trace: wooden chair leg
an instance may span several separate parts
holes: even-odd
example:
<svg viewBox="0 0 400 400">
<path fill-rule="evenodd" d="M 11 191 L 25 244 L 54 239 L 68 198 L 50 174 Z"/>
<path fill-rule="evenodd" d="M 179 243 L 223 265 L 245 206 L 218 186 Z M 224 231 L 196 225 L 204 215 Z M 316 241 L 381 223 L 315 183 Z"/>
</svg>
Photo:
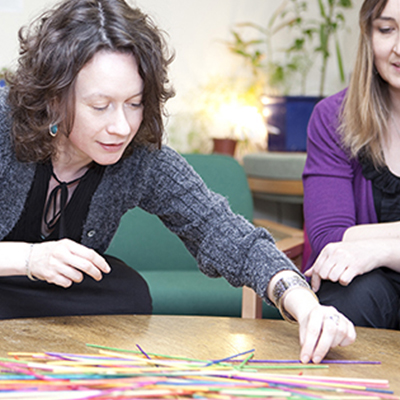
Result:
<svg viewBox="0 0 400 400">
<path fill-rule="evenodd" d="M 242 318 L 261 319 L 262 317 L 262 299 L 251 289 L 247 287 L 243 287 L 242 292 Z"/>
</svg>

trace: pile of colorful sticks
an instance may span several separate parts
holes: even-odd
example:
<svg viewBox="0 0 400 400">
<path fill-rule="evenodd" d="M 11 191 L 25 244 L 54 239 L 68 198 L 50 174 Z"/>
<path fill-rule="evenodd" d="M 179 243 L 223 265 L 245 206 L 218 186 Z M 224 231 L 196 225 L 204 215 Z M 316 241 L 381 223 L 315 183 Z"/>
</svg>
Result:
<svg viewBox="0 0 400 400">
<path fill-rule="evenodd" d="M 267 399 L 352 399 L 356 400 L 367 399 L 398 399 L 389 389 L 389 382 L 385 380 L 361 379 L 352 379 L 305 375 L 304 370 L 308 369 L 329 368 L 327 364 L 315 365 L 311 364 L 303 365 L 293 360 L 254 360 L 254 350 L 238 354 L 219 360 L 200 360 L 149 353 L 137 345 L 138 350 L 131 351 L 92 345 L 87 346 L 98 348 L 98 354 L 36 353 L 10 353 L 8 358 L 0 358 L 0 399 L 25 399 L 58 400 L 89 399 L 93 400 L 108 399 L 212 399 L 229 400 L 262 398 Z M 344 361 L 341 363 L 373 363 L 375 362 Z M 284 374 L 271 370 L 284 370 L 292 370 Z"/>
</svg>

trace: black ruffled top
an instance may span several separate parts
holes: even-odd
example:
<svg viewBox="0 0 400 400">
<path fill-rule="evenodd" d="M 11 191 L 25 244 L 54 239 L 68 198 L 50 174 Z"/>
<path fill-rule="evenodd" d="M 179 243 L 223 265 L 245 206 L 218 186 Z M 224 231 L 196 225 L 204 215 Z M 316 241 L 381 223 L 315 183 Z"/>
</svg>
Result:
<svg viewBox="0 0 400 400">
<path fill-rule="evenodd" d="M 359 160 L 362 167 L 362 172 L 364 177 L 372 182 L 373 196 L 375 208 L 378 220 L 378 222 L 392 222 L 400 220 L 400 178 L 392 173 L 387 166 L 376 169 L 372 162 L 368 159 L 362 156 Z"/>
</svg>

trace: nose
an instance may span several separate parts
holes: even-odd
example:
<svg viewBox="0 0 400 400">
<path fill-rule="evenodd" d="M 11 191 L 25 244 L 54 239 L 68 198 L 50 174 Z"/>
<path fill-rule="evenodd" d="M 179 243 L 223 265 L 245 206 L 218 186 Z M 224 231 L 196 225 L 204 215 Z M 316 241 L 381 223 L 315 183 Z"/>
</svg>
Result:
<svg viewBox="0 0 400 400">
<path fill-rule="evenodd" d="M 396 40 L 394 44 L 393 51 L 396 55 L 400 55 L 400 36 L 399 32 L 396 36 Z"/>
<path fill-rule="evenodd" d="M 112 115 L 108 128 L 109 133 L 118 135 L 122 136 L 126 136 L 130 134 L 131 130 L 131 127 L 125 113 L 124 109 L 122 107 L 120 108 L 115 109 Z"/>
</svg>

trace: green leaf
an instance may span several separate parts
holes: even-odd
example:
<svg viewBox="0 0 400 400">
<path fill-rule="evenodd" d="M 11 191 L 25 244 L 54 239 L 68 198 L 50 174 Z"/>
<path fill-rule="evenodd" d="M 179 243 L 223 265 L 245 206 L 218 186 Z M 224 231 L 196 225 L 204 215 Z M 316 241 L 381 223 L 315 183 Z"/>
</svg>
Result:
<svg viewBox="0 0 400 400">
<path fill-rule="evenodd" d="M 303 38 L 297 38 L 292 45 L 292 46 L 287 49 L 287 52 L 295 51 L 299 51 L 303 49 L 304 49 L 305 39 Z"/>
<path fill-rule="evenodd" d="M 320 16 L 321 14 L 322 18 L 326 19 L 326 15 L 327 15 L 325 11 L 324 5 L 322 0 L 318 0 L 319 7 L 320 11 Z"/>
<path fill-rule="evenodd" d="M 344 8 L 350 8 L 354 5 L 352 5 L 352 1 L 350 0 L 340 0 L 339 3 L 340 6 Z"/>
<path fill-rule="evenodd" d="M 344 70 L 343 63 L 340 46 L 337 36 L 335 41 L 336 49 L 336 53 L 338 65 L 340 80 L 343 84 L 345 81 L 345 75 Z"/>
</svg>

